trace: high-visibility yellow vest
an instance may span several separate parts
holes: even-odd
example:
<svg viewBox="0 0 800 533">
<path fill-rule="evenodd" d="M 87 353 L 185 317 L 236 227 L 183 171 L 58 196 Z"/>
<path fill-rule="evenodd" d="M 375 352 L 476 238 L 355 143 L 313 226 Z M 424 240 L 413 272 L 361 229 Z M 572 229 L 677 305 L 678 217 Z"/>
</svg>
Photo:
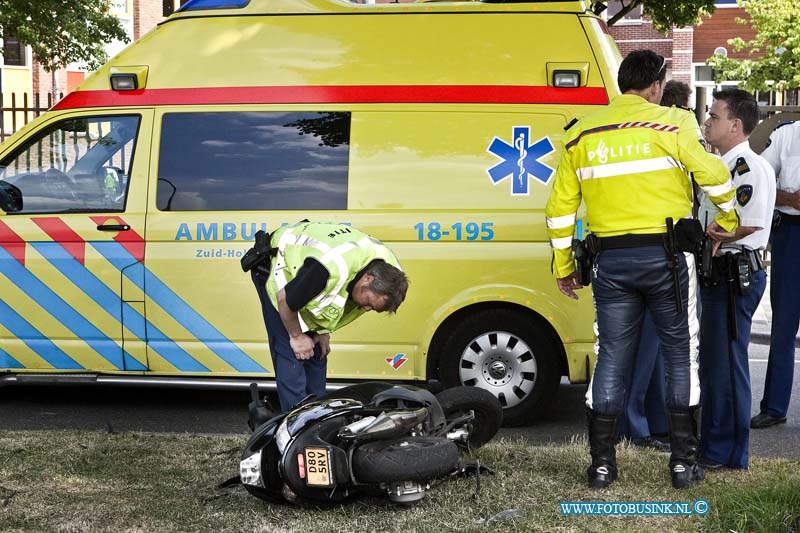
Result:
<svg viewBox="0 0 800 533">
<path fill-rule="evenodd" d="M 738 216 L 735 210 L 735 194 L 730 173 L 720 159 L 704 150 L 695 116 L 690 112 L 679 108 L 654 105 L 637 95 L 626 94 L 616 97 L 609 106 L 584 118 L 571 127 L 564 139 L 564 149 L 553 188 L 546 207 L 547 228 L 554 254 L 553 272 L 558 279 L 574 272 L 571 247 L 576 215 L 582 199 L 586 202 L 587 220 L 592 232 L 602 237 L 626 234 L 660 233 L 666 231 L 666 218 L 681 219 L 692 215 L 692 186 L 689 173 L 720 210 L 716 220 L 726 231 L 733 231 L 738 225 Z"/>
<path fill-rule="evenodd" d="M 271 239 L 271 246 L 278 251 L 272 262 L 267 291 L 273 305 L 278 308 L 277 293 L 293 279 L 307 258 L 314 258 L 326 268 L 330 275 L 324 290 L 298 311 L 306 329 L 319 333 L 329 333 L 351 322 L 365 312 L 348 298 L 347 286 L 362 269 L 375 259 L 381 259 L 396 267 L 401 268 L 395 254 L 379 241 L 352 227 L 335 223 L 303 222 L 294 225 L 282 227 L 275 231 Z"/>
</svg>

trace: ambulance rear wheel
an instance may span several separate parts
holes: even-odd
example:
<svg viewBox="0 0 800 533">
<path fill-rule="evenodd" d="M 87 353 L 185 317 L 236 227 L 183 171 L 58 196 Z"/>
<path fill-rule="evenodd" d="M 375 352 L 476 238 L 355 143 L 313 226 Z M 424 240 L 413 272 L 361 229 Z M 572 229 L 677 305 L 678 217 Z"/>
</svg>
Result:
<svg viewBox="0 0 800 533">
<path fill-rule="evenodd" d="M 528 424 L 541 415 L 555 395 L 560 381 L 559 351 L 551 333 L 541 324 L 511 310 L 496 309 L 477 312 L 456 326 L 445 343 L 440 362 L 440 373 L 444 387 L 469 386 L 478 387 L 488 391 L 498 398 L 503 409 L 503 421 L 505 426 L 515 426 Z"/>
</svg>

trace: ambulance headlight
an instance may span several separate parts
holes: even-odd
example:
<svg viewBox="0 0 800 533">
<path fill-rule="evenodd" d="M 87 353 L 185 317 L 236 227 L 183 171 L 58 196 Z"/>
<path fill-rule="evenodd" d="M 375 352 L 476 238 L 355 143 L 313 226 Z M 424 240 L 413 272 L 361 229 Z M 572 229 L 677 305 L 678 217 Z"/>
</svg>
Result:
<svg viewBox="0 0 800 533">
<path fill-rule="evenodd" d="M 576 88 L 580 86 L 580 71 L 555 71 L 553 74 L 553 87 L 572 88 Z"/>
<path fill-rule="evenodd" d="M 135 74 L 121 73 L 114 74 L 111 74 L 110 78 L 112 90 L 123 91 L 136 90 L 138 87 L 138 81 Z"/>
<path fill-rule="evenodd" d="M 261 462 L 262 454 L 260 450 L 254 454 L 246 458 L 240 462 L 240 474 L 241 482 L 246 485 L 261 487 L 265 487 L 261 473 Z"/>
</svg>

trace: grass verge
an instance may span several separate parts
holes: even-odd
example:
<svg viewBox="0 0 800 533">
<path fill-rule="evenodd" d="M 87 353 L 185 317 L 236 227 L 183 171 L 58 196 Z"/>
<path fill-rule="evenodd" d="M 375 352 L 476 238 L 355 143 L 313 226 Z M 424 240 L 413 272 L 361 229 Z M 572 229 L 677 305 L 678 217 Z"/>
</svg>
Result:
<svg viewBox="0 0 800 533">
<path fill-rule="evenodd" d="M 320 510 L 270 505 L 252 497 L 240 486 L 220 490 L 216 485 L 237 473 L 243 437 L 186 435 L 104 434 L 81 432 L 8 432 L 0 437 L 0 531 L 73 532 L 98 531 L 130 532 L 175 531 L 353 532 L 544 531 L 800 531 L 800 461 L 754 459 L 748 471 L 711 472 L 703 485 L 681 492 L 671 489 L 665 455 L 622 445 L 617 448 L 621 479 L 605 491 L 593 491 L 584 486 L 588 454 L 585 439 L 561 446 L 530 446 L 520 441 L 500 440 L 478 451 L 477 457 L 497 471 L 495 476 L 481 476 L 481 494 L 474 499 L 475 480 L 455 479 L 436 485 L 421 503 L 408 507 L 394 505 L 384 498 L 370 498 Z M 710 511 L 703 516 L 563 516 L 558 503 L 565 501 L 649 502 L 670 501 L 690 502 L 707 499 Z M 525 515 L 503 520 L 486 520 L 509 508 L 523 510 Z"/>
</svg>

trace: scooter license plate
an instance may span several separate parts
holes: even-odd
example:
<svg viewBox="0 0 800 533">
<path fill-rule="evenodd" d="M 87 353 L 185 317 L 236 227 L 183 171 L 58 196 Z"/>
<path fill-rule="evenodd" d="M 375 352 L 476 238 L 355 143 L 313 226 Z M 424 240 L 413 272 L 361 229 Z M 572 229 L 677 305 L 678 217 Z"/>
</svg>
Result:
<svg viewBox="0 0 800 533">
<path fill-rule="evenodd" d="M 304 453 L 306 476 L 306 482 L 308 486 L 327 487 L 333 486 L 334 482 L 331 471 L 332 465 L 331 449 L 322 447 L 306 447 Z"/>
</svg>

